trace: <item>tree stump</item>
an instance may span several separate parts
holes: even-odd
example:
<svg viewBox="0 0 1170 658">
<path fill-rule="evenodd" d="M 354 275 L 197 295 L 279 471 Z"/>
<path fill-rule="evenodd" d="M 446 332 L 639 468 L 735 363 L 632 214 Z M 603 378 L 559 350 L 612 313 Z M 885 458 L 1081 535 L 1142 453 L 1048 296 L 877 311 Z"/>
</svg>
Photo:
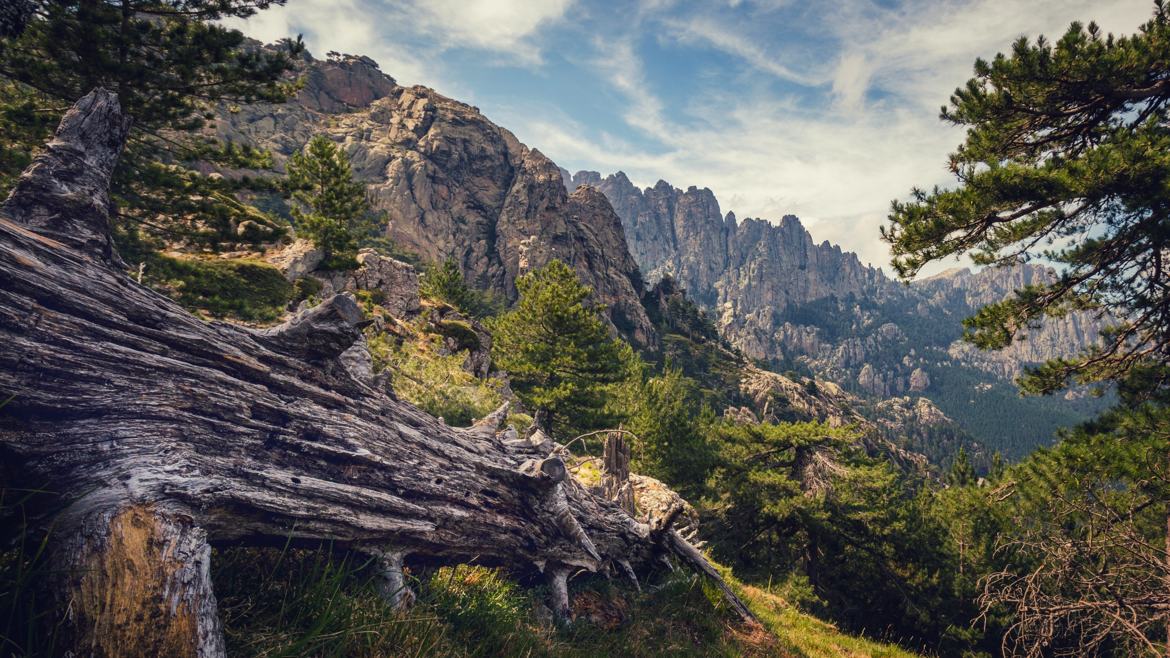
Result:
<svg viewBox="0 0 1170 658">
<path fill-rule="evenodd" d="M 603 451 L 603 462 L 601 482 L 603 491 L 606 498 L 617 503 L 628 514 L 632 517 L 636 514 L 633 489 L 630 483 L 630 465 L 631 453 L 630 448 L 621 431 L 607 433 Z"/>
</svg>

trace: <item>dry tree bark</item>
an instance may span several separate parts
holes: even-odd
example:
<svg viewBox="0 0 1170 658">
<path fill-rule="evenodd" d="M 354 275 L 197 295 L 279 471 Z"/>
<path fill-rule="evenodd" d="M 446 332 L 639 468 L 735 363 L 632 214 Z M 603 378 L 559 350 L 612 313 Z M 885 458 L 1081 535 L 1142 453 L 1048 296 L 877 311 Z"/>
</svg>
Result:
<svg viewBox="0 0 1170 658">
<path fill-rule="evenodd" d="M 573 569 L 607 573 L 624 562 L 645 569 L 666 552 L 718 580 L 707 561 L 668 526 L 653 528 L 569 481 L 563 462 L 539 442 L 501 441 L 503 408 L 469 429 L 456 429 L 388 395 L 365 373 L 347 368 L 346 350 L 360 350 L 362 316 L 351 296 L 334 297 L 277 328 L 262 331 L 198 319 L 165 297 L 138 284 L 122 272 L 110 238 L 108 180 L 130 126 L 113 93 L 98 89 L 81 99 L 64 117 L 55 137 L 24 174 L 0 211 L 0 396 L 14 395 L 0 422 L 1 485 L 43 487 L 58 493 L 58 504 L 36 511 L 39 522 L 52 525 L 52 559 L 59 580 L 52 585 L 68 613 L 68 641 L 77 655 L 223 655 L 224 647 L 209 576 L 210 546 L 325 540 L 382 558 L 388 595 L 397 601 L 402 592 L 401 560 L 414 556 L 445 563 L 470 560 L 547 574 L 560 614 L 568 614 L 566 575 Z M 735 608 L 750 619 L 748 610 L 727 590 Z"/>
</svg>

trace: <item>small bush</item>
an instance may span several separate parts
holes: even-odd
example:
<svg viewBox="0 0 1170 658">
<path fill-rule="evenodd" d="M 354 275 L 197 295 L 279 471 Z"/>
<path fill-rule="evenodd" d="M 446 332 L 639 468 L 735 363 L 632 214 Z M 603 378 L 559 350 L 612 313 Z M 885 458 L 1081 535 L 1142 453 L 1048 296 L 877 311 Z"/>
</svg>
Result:
<svg viewBox="0 0 1170 658">
<path fill-rule="evenodd" d="M 228 317 L 246 321 L 269 322 L 278 319 L 293 298 L 294 288 L 277 269 L 263 262 L 237 259 L 191 259 L 154 255 L 147 260 L 144 281 L 166 292 L 187 308 L 206 312 L 215 317 Z"/>
<path fill-rule="evenodd" d="M 295 281 L 293 285 L 293 296 L 291 302 L 293 304 L 298 304 L 303 301 L 311 299 L 320 293 L 323 288 L 321 281 L 311 276 L 302 276 Z"/>
<path fill-rule="evenodd" d="M 467 283 L 457 262 L 453 259 L 448 259 L 442 263 L 429 266 L 423 273 L 420 279 L 420 294 L 424 297 L 448 304 L 466 315 L 477 318 L 482 318 L 496 315 L 503 310 L 503 302 L 490 293 L 473 288 Z"/>
<path fill-rule="evenodd" d="M 455 426 L 467 425 L 496 409 L 503 401 L 500 381 L 492 379 L 480 379 L 462 369 L 466 354 L 459 352 L 447 355 L 440 354 L 442 336 L 423 333 L 421 340 L 408 340 L 397 346 L 387 334 L 376 334 L 368 338 L 376 369 L 389 372 L 393 389 L 399 397 L 436 416 L 441 417 L 449 424 Z"/>
<path fill-rule="evenodd" d="M 457 344 L 457 349 L 464 350 L 471 350 L 478 349 L 481 345 L 480 337 L 474 330 L 469 323 L 457 320 L 444 320 L 437 323 L 436 328 L 439 334 L 455 340 Z"/>
</svg>

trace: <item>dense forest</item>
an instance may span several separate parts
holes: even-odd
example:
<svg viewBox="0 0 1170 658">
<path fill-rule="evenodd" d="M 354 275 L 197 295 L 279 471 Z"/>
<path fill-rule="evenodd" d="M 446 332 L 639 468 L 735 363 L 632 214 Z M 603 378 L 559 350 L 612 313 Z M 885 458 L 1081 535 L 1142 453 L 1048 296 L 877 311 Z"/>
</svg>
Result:
<svg viewBox="0 0 1170 658">
<path fill-rule="evenodd" d="M 139 619 L 156 608 L 127 609 L 119 593 L 170 601 L 133 578 L 64 602 L 57 593 L 59 525 L 87 494 L 68 479 L 37 481 L 57 459 L 29 437 L 45 435 L 44 423 L 89 421 L 89 398 L 54 407 L 27 383 L 42 378 L 48 391 L 63 378 L 30 352 L 41 311 L 18 302 L 31 287 L 28 240 L 91 255 L 61 262 L 101 262 L 132 300 L 172 299 L 216 336 L 243 336 L 284 356 L 267 386 L 276 391 L 299 373 L 314 404 L 341 405 L 334 398 L 390 400 L 445 437 L 472 437 L 488 418 L 502 427 L 490 449 L 546 450 L 527 467 L 566 470 L 552 526 L 600 558 L 575 510 L 619 510 L 712 561 L 714 578 L 692 575 L 679 551 L 660 560 L 612 559 L 600 570 L 567 561 L 560 579 L 500 559 L 462 560 L 438 531 L 390 562 L 305 509 L 288 511 L 287 541 L 250 542 L 252 517 L 240 521 L 239 541 L 212 541 L 209 566 L 226 652 L 231 655 L 732 655 L 1163 656 L 1170 641 L 1170 477 L 1170 214 L 1170 16 L 1160 0 L 1138 33 L 1118 37 L 1077 22 L 1058 38 L 1020 38 L 1010 52 L 974 63 L 974 76 L 956 89 L 941 117 L 967 130 L 949 161 L 956 183 L 893 202 L 882 233 L 907 281 L 931 263 L 960 254 L 990 268 L 1041 259 L 1059 266 L 1055 281 L 1022 289 L 955 326 L 918 325 L 913 332 L 960 337 L 982 350 L 1002 349 L 1042 318 L 1094 311 L 1118 319 L 1097 349 L 1030 368 L 1020 380 L 1021 392 L 1042 397 L 1088 391 L 1077 410 L 1094 420 L 1073 425 L 1064 405 L 1023 417 L 1016 390 L 996 389 L 1001 415 L 964 415 L 963 398 L 973 385 L 942 362 L 929 371 L 940 404 L 959 426 L 994 436 L 1007 426 L 1058 440 L 1027 454 L 1014 442 L 978 444 L 963 432 L 876 423 L 849 387 L 747 358 L 720 335 L 715 323 L 669 276 L 638 292 L 655 340 L 638 340 L 611 318 L 574 263 L 552 257 L 517 276 L 512 297 L 479 285 L 457 258 L 431 259 L 385 237 L 386 214 L 373 203 L 343 144 L 312 134 L 279 166 L 271 153 L 219 140 L 211 127 L 223 107 L 285 103 L 305 85 L 298 38 L 263 48 L 218 21 L 264 11 L 280 1 L 226 0 L 20 1 L 0 7 L 0 188 L 6 196 L 0 283 L 0 522 L 0 655 L 133 655 L 132 646 L 111 644 L 120 614 Z M 61 219 L 23 211 L 45 193 L 76 199 L 98 162 L 86 154 L 50 184 L 39 178 L 68 146 L 66 110 L 96 88 L 108 91 L 131 122 L 109 165 L 108 202 L 67 205 L 109 221 L 106 235 L 40 230 Z M 336 496 L 367 467 L 341 430 L 361 414 L 338 406 L 297 445 L 316 462 L 272 491 L 294 490 L 305 481 L 338 483 Z M 285 343 L 300 321 L 324 326 L 350 314 L 345 345 L 331 353 L 333 333 L 292 353 Z M 130 424 L 153 419 L 145 386 L 125 392 Z M 203 335 L 182 324 L 198 363 L 214 359 Z M 173 316 L 131 317 L 124 322 L 165 333 Z M 286 397 L 287 410 L 250 411 L 250 422 L 270 424 L 300 403 Z M 515 550 L 533 554 L 546 526 L 534 523 L 533 537 Z M 104 335 L 113 351 L 129 330 L 109 324 Z M 484 509 L 501 510 L 513 497 L 487 492 Z M 415 467 L 440 486 L 444 477 L 420 459 Z M 197 653 L 161 637 L 152 649 Z M 443 496 L 408 508 L 456 506 Z M 158 347 L 156 356 L 180 362 L 176 348 Z M 161 370 L 134 378 L 163 380 L 176 374 Z M 219 432 L 245 434 L 224 420 Z"/>
</svg>

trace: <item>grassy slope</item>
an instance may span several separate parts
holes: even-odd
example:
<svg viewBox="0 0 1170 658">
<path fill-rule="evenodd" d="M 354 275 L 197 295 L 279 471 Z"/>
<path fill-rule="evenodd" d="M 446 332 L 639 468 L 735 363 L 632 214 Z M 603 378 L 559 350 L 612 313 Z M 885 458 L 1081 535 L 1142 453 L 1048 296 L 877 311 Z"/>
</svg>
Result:
<svg viewBox="0 0 1170 658">
<path fill-rule="evenodd" d="M 724 607 L 718 594 L 690 573 L 663 574 L 641 593 L 598 579 L 578 579 L 573 583 L 575 624 L 557 630 L 543 604 L 545 589 L 520 587 L 495 570 L 464 565 L 412 573 L 417 602 L 403 613 L 390 610 L 375 593 L 373 571 L 356 556 L 332 556 L 325 549 L 292 551 L 233 549 L 216 554 L 213 571 L 232 656 L 432 656 L 441 657 L 518 656 L 578 658 L 617 656 L 751 656 L 785 658 L 860 657 L 906 657 L 914 655 L 900 649 L 843 634 L 830 625 L 793 608 L 779 596 L 733 581 L 765 627 L 744 626 Z"/>
</svg>

